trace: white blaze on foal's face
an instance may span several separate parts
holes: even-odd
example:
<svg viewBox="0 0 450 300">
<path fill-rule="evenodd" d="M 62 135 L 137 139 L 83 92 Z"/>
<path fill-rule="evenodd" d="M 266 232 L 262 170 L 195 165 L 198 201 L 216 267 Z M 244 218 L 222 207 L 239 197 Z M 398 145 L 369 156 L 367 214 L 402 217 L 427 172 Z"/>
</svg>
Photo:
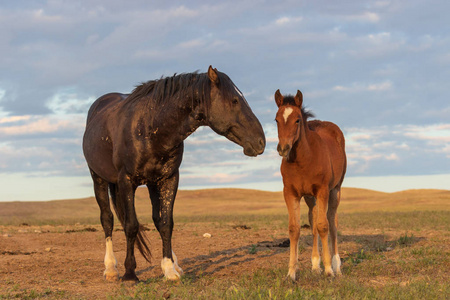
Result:
<svg viewBox="0 0 450 300">
<path fill-rule="evenodd" d="M 283 117 L 286 124 L 287 122 L 287 121 L 290 115 L 292 114 L 293 110 L 291 107 L 286 107 L 283 113 Z"/>
</svg>

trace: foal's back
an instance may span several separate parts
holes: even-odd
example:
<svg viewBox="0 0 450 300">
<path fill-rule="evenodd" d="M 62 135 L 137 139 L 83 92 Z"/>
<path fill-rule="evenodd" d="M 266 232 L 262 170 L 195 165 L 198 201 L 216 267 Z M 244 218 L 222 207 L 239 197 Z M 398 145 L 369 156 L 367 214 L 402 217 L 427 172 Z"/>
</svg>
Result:
<svg viewBox="0 0 450 300">
<path fill-rule="evenodd" d="M 318 134 L 321 139 L 326 146 L 328 150 L 333 166 L 335 176 L 343 177 L 346 171 L 345 139 L 343 134 L 339 127 L 335 124 L 331 122 L 317 120 L 308 121 L 308 128 Z"/>
</svg>

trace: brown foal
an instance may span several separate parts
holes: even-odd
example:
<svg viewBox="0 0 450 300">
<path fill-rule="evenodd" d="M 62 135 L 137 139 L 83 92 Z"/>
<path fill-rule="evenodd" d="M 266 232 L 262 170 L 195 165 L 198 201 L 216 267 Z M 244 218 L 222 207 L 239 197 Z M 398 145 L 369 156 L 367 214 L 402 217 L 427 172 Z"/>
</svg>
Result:
<svg viewBox="0 0 450 300">
<path fill-rule="evenodd" d="M 308 122 L 307 118 L 314 116 L 302 107 L 303 97 L 299 90 L 295 97 L 289 96 L 282 96 L 278 89 L 275 94 L 275 101 L 278 107 L 276 118 L 279 142 L 277 149 L 282 158 L 281 171 L 284 187 L 283 192 L 289 215 L 290 258 L 288 275 L 294 281 L 298 264 L 298 244 L 300 233 L 300 201 L 303 196 L 309 208 L 309 220 L 313 234 L 312 269 L 321 273 L 318 246 L 318 236 L 320 236 L 322 247 L 322 257 L 326 275 L 332 276 L 341 274 L 337 242 L 337 228 L 338 222 L 336 213 L 340 200 L 340 190 L 346 170 L 345 140 L 343 134 L 337 125 L 330 122 L 315 120 Z M 330 233 L 333 256 L 331 260 L 328 244 L 328 233 Z"/>
</svg>

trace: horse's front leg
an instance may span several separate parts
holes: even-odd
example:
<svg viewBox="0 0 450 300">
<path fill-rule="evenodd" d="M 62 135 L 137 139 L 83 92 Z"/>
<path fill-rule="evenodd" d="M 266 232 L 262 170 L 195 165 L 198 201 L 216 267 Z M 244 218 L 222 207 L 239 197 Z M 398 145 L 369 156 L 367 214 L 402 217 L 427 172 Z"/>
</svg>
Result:
<svg viewBox="0 0 450 300">
<path fill-rule="evenodd" d="M 289 268 L 288 275 L 291 279 L 295 281 L 296 277 L 296 273 L 298 266 L 298 244 L 300 233 L 300 198 L 296 196 L 291 192 L 284 189 L 284 196 L 286 204 L 288 210 L 289 220 L 289 231 L 290 247 L 290 251 Z"/>
<path fill-rule="evenodd" d="M 155 185 L 148 185 L 151 200 L 153 209 L 153 220 L 156 227 L 159 232 L 162 239 L 163 249 L 163 258 L 161 262 L 161 265 L 165 278 L 169 280 L 179 280 L 184 271 L 178 266 L 177 258 L 172 249 L 171 239 L 174 224 L 173 219 L 173 208 L 178 186 L 179 176 L 178 170 L 173 176 L 168 179 L 159 182 Z"/>
<path fill-rule="evenodd" d="M 125 273 L 122 278 L 123 281 L 138 281 L 138 278 L 135 273 L 136 263 L 134 251 L 136 238 L 139 231 L 139 223 L 137 219 L 134 202 L 134 199 L 136 187 L 131 181 L 129 176 L 125 174 L 120 174 L 117 186 L 117 202 L 116 204 L 118 213 L 122 214 L 124 231 L 126 236 L 127 244 L 127 253 L 125 261 Z"/>
</svg>

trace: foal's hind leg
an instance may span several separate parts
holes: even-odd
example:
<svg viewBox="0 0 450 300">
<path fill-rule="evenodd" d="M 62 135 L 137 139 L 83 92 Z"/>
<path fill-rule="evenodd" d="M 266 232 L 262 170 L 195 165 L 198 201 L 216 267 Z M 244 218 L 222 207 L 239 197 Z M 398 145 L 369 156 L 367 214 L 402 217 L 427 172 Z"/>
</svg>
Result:
<svg viewBox="0 0 450 300">
<path fill-rule="evenodd" d="M 317 217 L 314 221 L 314 225 L 317 229 L 322 243 L 322 256 L 323 264 L 325 269 L 325 273 L 330 276 L 335 276 L 331 266 L 331 259 L 329 250 L 328 241 L 329 225 L 327 216 L 329 197 L 330 192 L 329 192 L 328 188 L 323 188 L 318 191 L 316 199 L 317 199 Z"/>
<path fill-rule="evenodd" d="M 105 234 L 106 244 L 106 251 L 104 261 L 105 267 L 104 276 L 107 281 L 118 281 L 119 275 L 117 268 L 117 261 L 114 255 L 113 250 L 112 239 L 113 221 L 114 223 L 113 215 L 110 208 L 110 204 L 108 194 L 108 183 L 95 174 L 92 170 L 91 173 L 94 184 L 94 190 L 96 199 L 101 211 L 101 223 Z"/>
<path fill-rule="evenodd" d="M 298 244 L 300 233 L 300 199 L 285 189 L 284 192 L 284 196 L 286 204 L 288 210 L 289 222 L 289 230 L 290 248 L 290 252 L 289 267 L 288 276 L 294 281 L 296 277 L 296 273 L 298 266 Z"/>
<path fill-rule="evenodd" d="M 312 233 L 313 237 L 313 246 L 311 258 L 312 266 L 312 270 L 319 273 L 321 272 L 320 263 L 319 246 L 318 248 L 319 238 L 317 227 L 316 225 L 315 227 L 315 220 L 317 217 L 317 209 L 316 200 L 314 196 L 305 196 L 305 201 L 308 206 L 309 210 L 308 215 Z"/>
<path fill-rule="evenodd" d="M 338 223 L 337 214 L 337 210 L 340 200 L 340 188 L 336 188 L 330 191 L 329 204 L 327 216 L 330 227 L 330 231 L 332 251 L 333 255 L 332 260 L 332 268 L 336 275 L 341 275 L 340 265 L 341 265 L 340 257 L 338 253 L 337 236 L 337 229 Z"/>
</svg>

